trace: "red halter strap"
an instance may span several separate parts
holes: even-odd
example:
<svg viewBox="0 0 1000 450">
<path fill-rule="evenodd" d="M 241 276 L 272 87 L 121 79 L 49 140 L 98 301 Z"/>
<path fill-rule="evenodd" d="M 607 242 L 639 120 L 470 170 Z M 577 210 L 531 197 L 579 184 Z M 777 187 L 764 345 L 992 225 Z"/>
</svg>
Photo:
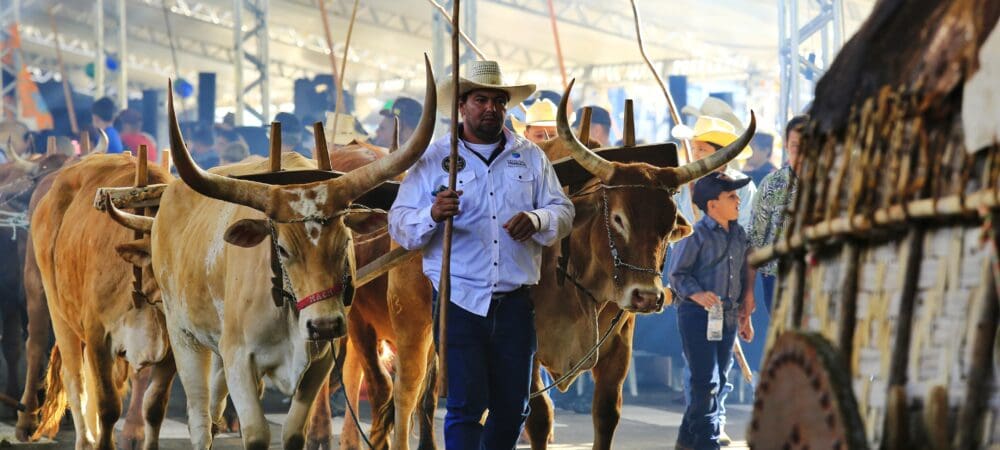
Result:
<svg viewBox="0 0 1000 450">
<path fill-rule="evenodd" d="M 297 310 L 301 311 L 307 307 L 318 302 L 331 298 L 343 292 L 344 288 L 344 283 L 337 283 L 332 287 L 312 294 L 297 301 L 296 306 Z"/>
</svg>

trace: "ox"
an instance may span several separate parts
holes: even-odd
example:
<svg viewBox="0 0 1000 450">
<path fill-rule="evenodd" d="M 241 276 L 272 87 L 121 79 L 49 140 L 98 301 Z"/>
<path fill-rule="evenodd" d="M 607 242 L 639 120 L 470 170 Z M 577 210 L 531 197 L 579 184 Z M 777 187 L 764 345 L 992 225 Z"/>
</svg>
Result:
<svg viewBox="0 0 1000 450">
<path fill-rule="evenodd" d="M 371 441 L 375 448 L 387 448 L 389 432 L 393 432 L 394 448 L 409 449 L 410 418 L 423 397 L 422 409 L 418 419 L 420 430 L 420 448 L 433 448 L 433 412 L 436 401 L 433 390 L 435 380 L 433 372 L 428 373 L 428 368 L 433 366 L 434 357 L 431 310 L 432 290 L 430 283 L 422 273 L 422 264 L 420 258 L 412 258 L 357 290 L 357 299 L 348 316 L 348 342 L 341 381 L 350 405 L 358 405 L 362 374 L 368 385 L 368 395 L 374 411 Z M 390 151 L 361 142 L 331 151 L 332 168 L 342 171 L 350 171 L 388 155 Z M 381 228 L 375 232 L 358 236 L 353 244 L 358 266 L 367 264 L 389 251 L 392 243 L 385 229 Z M 360 444 L 356 425 L 349 415 L 345 419 L 340 437 L 340 449 L 358 449 Z M 394 348 L 396 356 L 395 380 L 390 379 L 379 360 L 381 342 L 387 342 Z M 380 225 L 386 225 L 384 215 Z M 399 145 L 393 144 L 391 151 Z"/>
<path fill-rule="evenodd" d="M 21 157 L 11 145 L 2 148 L 8 162 L 0 165 L 0 256 L 0 314 L 3 320 L 0 339 L 7 368 L 5 394 L 12 398 L 18 397 L 21 393 L 18 385 L 24 317 L 24 301 L 23 264 L 28 248 L 29 201 L 40 180 L 62 166 L 69 157 L 51 152 L 34 161 Z M 29 381 L 34 381 L 36 389 L 38 371 L 28 375 Z M 46 355 L 40 354 L 38 359 L 43 359 Z"/>
<path fill-rule="evenodd" d="M 184 143 L 175 117 L 172 96 L 168 103 L 174 164 L 183 181 L 170 184 L 161 198 L 159 214 L 152 228 L 152 255 L 154 271 L 162 287 L 168 330 L 172 340 L 177 367 L 188 398 L 187 410 L 192 442 L 197 449 L 211 447 L 210 420 L 221 415 L 222 400 L 229 393 L 239 416 L 245 448 L 268 448 L 270 433 L 259 399 L 265 375 L 283 392 L 293 396 L 281 439 L 286 449 L 303 447 L 306 420 L 320 387 L 326 381 L 335 356 L 330 341 L 347 334 L 347 309 L 352 299 L 354 262 L 350 232 L 370 232 L 372 213 L 349 209 L 352 201 L 408 168 L 424 151 L 432 135 L 436 94 L 428 61 L 425 109 L 419 128 L 403 150 L 341 177 L 302 184 L 274 185 L 230 176 L 263 171 L 265 163 L 241 163 L 205 173 L 193 162 Z M 208 384 L 211 354 L 222 356 L 225 383 Z M 295 154 L 282 155 L 283 167 L 301 170 L 314 169 L 313 163 Z M 282 287 L 275 287 L 265 274 L 275 268 Z"/>
<path fill-rule="evenodd" d="M 31 233 L 35 260 L 40 273 L 56 339 L 46 383 L 46 401 L 42 408 L 42 421 L 38 434 L 57 428 L 68 401 L 74 420 L 77 447 L 113 448 L 114 424 L 121 415 L 122 395 L 130 365 L 137 368 L 152 365 L 152 380 L 145 394 L 146 448 L 157 448 L 156 436 L 164 415 L 169 387 L 175 373 L 162 312 L 154 305 L 159 295 L 147 260 L 141 261 L 129 256 L 149 244 L 142 242 L 120 243 L 133 240 L 127 231 L 112 223 L 91 205 L 98 186 L 131 186 L 136 171 L 134 158 L 122 155 L 94 155 L 61 170 L 33 212 Z M 120 260 L 119 256 L 138 264 L 145 276 L 141 290 L 135 293 L 130 285 L 132 266 Z M 167 182 L 171 176 L 156 166 L 149 171 L 152 182 Z"/>
<path fill-rule="evenodd" d="M 608 161 L 587 148 L 573 134 L 567 121 L 566 102 L 573 86 L 571 82 L 562 98 L 558 115 L 559 138 L 543 146 L 550 159 L 569 154 L 594 177 L 571 195 L 577 215 L 567 245 L 550 247 L 544 250 L 540 283 L 531 295 L 535 306 L 538 344 L 532 391 L 543 389 L 538 367 L 543 366 L 557 379 L 567 376 L 558 386 L 563 392 L 585 370 L 591 370 L 595 384 L 592 413 L 595 430 L 594 449 L 609 449 L 621 414 L 621 390 L 629 367 L 635 313 L 649 313 L 661 310 L 666 300 L 661 279 L 662 264 L 667 244 L 691 234 L 691 227 L 678 212 L 671 195 L 682 185 L 700 178 L 732 160 L 749 141 L 755 129 L 755 121 L 737 141 L 708 157 L 677 168 L 661 168 L 643 163 L 621 163 Z M 534 449 L 545 448 L 552 430 L 553 412 L 551 401 L 544 395 L 533 398 L 526 426 Z M 572 372 L 573 366 L 583 360 L 620 311 L 624 311 L 623 319 L 617 322 L 611 336 L 579 370 Z M 563 267 L 559 259 L 568 248 L 568 260 Z"/>
</svg>

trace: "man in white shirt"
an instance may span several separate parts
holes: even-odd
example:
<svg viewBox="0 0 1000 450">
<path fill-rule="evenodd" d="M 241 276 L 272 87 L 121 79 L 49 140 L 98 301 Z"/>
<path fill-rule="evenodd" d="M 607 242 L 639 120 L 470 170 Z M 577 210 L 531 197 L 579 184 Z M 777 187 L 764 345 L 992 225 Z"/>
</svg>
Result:
<svg viewBox="0 0 1000 450">
<path fill-rule="evenodd" d="M 455 93 L 449 81 L 438 86 L 440 108 L 448 109 L 457 96 L 461 120 L 457 168 L 457 191 L 447 190 L 450 147 L 450 134 L 434 142 L 409 172 L 389 213 L 389 232 L 405 249 L 423 249 L 423 269 L 435 288 L 439 288 L 444 220 L 452 216 L 454 225 L 451 259 L 451 300 L 448 306 L 447 343 L 448 384 L 445 438 L 447 449 L 513 449 L 527 416 L 532 364 L 536 345 L 533 308 L 527 290 L 539 281 L 542 250 L 570 232 L 575 212 L 545 154 L 535 145 L 503 127 L 507 104 L 516 105 L 535 90 L 534 85 L 504 85 L 498 64 L 491 61 L 471 62 Z M 479 423 L 487 408 L 490 412 L 484 426 Z"/>
</svg>

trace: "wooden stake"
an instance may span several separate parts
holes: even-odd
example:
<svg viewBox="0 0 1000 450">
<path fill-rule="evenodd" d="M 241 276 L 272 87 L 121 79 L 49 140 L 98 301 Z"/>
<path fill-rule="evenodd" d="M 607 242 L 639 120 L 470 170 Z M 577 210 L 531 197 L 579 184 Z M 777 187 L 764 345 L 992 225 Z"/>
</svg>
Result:
<svg viewBox="0 0 1000 450">
<path fill-rule="evenodd" d="M 162 150 L 161 153 L 161 162 L 160 160 L 161 165 L 165 171 L 169 172 L 171 165 L 170 150 Z"/>
<path fill-rule="evenodd" d="M 148 185 L 148 159 L 147 146 L 141 143 L 138 150 L 134 187 L 144 187 Z M 134 289 L 134 293 L 138 294 L 143 292 L 143 269 L 138 266 L 133 266 Z M 134 231 L 134 238 L 138 240 L 145 238 L 143 231 Z M 145 215 L 146 208 L 136 208 L 135 213 L 139 215 Z M 138 303 L 139 299 L 139 295 L 133 295 L 133 301 Z M 142 305 L 136 304 L 136 308 Z"/>
<path fill-rule="evenodd" d="M 315 156 L 319 170 L 328 171 L 332 171 L 331 161 L 324 130 L 323 123 L 318 121 L 313 124 L 315 141 Z"/>
<path fill-rule="evenodd" d="M 438 310 L 439 314 L 439 336 L 438 357 L 441 370 L 440 377 L 441 384 L 438 388 L 447 393 L 448 380 L 447 375 L 447 312 L 450 301 L 450 261 L 453 231 L 453 218 L 449 217 L 445 222 L 442 252 L 442 268 L 440 273 Z M 460 0 L 454 0 L 452 15 L 452 88 L 454 93 L 451 108 L 451 126 L 449 168 L 449 189 L 455 190 L 457 177 L 458 139 L 459 65 L 459 22 Z"/>
<path fill-rule="evenodd" d="M 46 154 L 53 154 L 57 152 L 57 140 L 55 136 L 49 136 L 47 139 Z"/>
<path fill-rule="evenodd" d="M 270 171 L 273 172 L 277 172 L 281 171 L 281 126 L 280 122 L 272 122 L 270 130 L 270 147 L 269 151 Z"/>
<path fill-rule="evenodd" d="M 88 155 L 91 151 L 91 145 L 88 131 L 82 131 L 79 136 L 80 156 Z"/>
<path fill-rule="evenodd" d="M 634 107 L 632 99 L 625 99 L 624 121 L 623 142 L 623 147 L 633 147 L 636 145 L 635 136 Z"/>
<path fill-rule="evenodd" d="M 590 130 L 592 114 L 592 108 L 588 106 L 583 108 L 579 131 L 580 140 L 586 144 L 590 144 Z"/>
</svg>

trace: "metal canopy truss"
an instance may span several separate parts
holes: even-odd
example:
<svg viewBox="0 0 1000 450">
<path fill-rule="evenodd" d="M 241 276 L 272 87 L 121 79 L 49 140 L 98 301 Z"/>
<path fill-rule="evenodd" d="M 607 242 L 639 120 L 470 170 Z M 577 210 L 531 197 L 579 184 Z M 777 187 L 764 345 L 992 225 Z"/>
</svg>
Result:
<svg viewBox="0 0 1000 450">
<path fill-rule="evenodd" d="M 244 109 L 265 124 L 270 120 L 270 89 L 268 73 L 269 58 L 269 46 L 267 0 L 234 0 L 235 19 L 234 24 L 235 69 L 236 106 L 235 115 L 237 125 L 242 125 Z M 259 110 L 247 105 L 244 96 L 255 89 L 259 91 L 261 106 Z M 248 83 L 244 83 L 244 61 L 257 71 L 258 76 Z M 251 40 L 254 41 L 252 46 L 248 46 Z"/>
<path fill-rule="evenodd" d="M 15 117 L 20 117 L 21 104 L 16 100 L 17 86 L 21 64 L 21 53 L 10 44 L 13 37 L 10 32 L 11 25 L 20 23 L 20 0 L 11 0 L 0 4 L 0 15 L 0 49 L 0 67 L 4 73 L 8 73 L 12 76 L 1 81 L 0 92 L 0 98 L 5 99 L 9 94 L 15 99 L 13 105 L 14 109 L 13 113 Z M 9 104 L 3 99 L 0 108 L 0 121 L 6 114 Z"/>
<path fill-rule="evenodd" d="M 782 130 L 790 117 L 801 112 L 804 105 L 803 98 L 803 88 L 808 86 L 809 99 L 814 91 L 815 83 L 829 67 L 835 55 L 843 45 L 844 20 L 843 15 L 843 0 L 778 0 L 779 26 L 779 56 L 781 88 L 777 129 Z M 811 3 L 818 11 L 811 17 L 806 17 L 802 10 L 807 8 Z M 819 34 L 819 45 L 806 46 L 806 42 Z M 810 48 L 818 50 L 810 52 Z"/>
</svg>

